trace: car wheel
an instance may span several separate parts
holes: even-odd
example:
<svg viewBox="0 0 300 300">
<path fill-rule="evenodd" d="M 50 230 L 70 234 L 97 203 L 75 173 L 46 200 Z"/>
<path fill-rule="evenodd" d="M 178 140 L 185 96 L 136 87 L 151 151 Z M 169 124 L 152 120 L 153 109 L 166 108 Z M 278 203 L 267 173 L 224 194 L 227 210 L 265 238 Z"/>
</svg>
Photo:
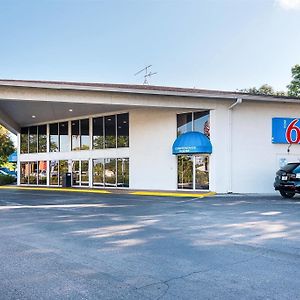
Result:
<svg viewBox="0 0 300 300">
<path fill-rule="evenodd" d="M 281 191 L 279 191 L 282 197 L 287 198 L 292 198 L 296 195 L 295 194 L 294 192 L 288 192 L 280 190 Z"/>
</svg>

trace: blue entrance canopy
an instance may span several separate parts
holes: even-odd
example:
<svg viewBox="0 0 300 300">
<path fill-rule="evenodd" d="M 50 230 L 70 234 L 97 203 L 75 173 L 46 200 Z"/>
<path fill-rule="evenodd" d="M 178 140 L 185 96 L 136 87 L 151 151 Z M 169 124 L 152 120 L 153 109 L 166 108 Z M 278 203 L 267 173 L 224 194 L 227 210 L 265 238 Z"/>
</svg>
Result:
<svg viewBox="0 0 300 300">
<path fill-rule="evenodd" d="M 17 152 L 12 153 L 9 157 L 8 160 L 10 163 L 16 163 L 17 161 Z"/>
<path fill-rule="evenodd" d="M 211 154 L 212 152 L 212 145 L 209 139 L 203 134 L 199 132 L 193 131 L 182 134 L 178 137 L 173 144 L 172 151 L 174 155 L 181 154 Z"/>
</svg>

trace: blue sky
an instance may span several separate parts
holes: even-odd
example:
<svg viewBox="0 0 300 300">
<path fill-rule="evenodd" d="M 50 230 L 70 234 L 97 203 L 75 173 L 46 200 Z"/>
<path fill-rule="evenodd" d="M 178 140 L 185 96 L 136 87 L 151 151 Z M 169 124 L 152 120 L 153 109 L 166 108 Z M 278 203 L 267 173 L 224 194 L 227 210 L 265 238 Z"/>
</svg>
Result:
<svg viewBox="0 0 300 300">
<path fill-rule="evenodd" d="M 285 89 L 290 80 L 290 69 L 295 64 L 300 63 L 300 0 L 294 0 L 162 0 L 158 1 L 134 0 L 105 0 L 38 0 L 34 1 L 0 0 L 0 78 L 21 79 L 79 81 L 123 83 L 143 83 L 143 78 L 133 74 L 148 64 L 153 64 L 152 70 L 159 73 L 151 79 L 151 84 L 214 89 L 234 90 L 268 83 L 279 90 Z"/>
</svg>

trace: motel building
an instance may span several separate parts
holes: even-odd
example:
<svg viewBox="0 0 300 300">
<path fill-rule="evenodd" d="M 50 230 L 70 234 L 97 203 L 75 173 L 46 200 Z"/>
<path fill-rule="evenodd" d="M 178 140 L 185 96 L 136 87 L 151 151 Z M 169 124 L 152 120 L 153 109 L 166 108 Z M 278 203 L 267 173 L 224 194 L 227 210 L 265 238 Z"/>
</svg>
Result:
<svg viewBox="0 0 300 300">
<path fill-rule="evenodd" d="M 208 190 L 220 193 L 265 193 L 274 192 L 273 183 L 276 171 L 286 163 L 300 160 L 300 100 L 286 97 L 262 96 L 235 92 L 142 85 L 10 80 L 0 80 L 0 123 L 18 136 L 18 186 L 43 186 L 58 187 L 64 183 L 65 174 L 69 173 L 71 186 L 107 189 L 117 188 L 137 190 L 198 191 Z"/>
</svg>

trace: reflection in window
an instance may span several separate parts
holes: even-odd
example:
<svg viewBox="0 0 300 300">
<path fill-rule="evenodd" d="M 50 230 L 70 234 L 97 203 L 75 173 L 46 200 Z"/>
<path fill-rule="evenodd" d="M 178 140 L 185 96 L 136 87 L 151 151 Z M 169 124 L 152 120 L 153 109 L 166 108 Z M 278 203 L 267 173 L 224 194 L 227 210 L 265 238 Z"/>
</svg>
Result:
<svg viewBox="0 0 300 300">
<path fill-rule="evenodd" d="M 30 127 L 29 128 L 29 153 L 37 153 L 37 126 L 32 126 Z"/>
<path fill-rule="evenodd" d="M 124 113 L 126 114 L 121 114 L 117 115 L 117 147 L 129 147 L 129 117 L 128 113 Z"/>
<path fill-rule="evenodd" d="M 47 183 L 47 161 L 39 161 L 38 164 L 38 184 L 41 185 L 46 185 Z"/>
<path fill-rule="evenodd" d="M 89 184 L 89 162 L 88 160 L 85 160 L 81 161 L 81 185 L 84 186 L 88 186 Z"/>
<path fill-rule="evenodd" d="M 116 159 L 112 158 L 109 158 L 105 159 L 105 173 L 104 171 L 105 177 L 105 186 L 114 187 L 116 186 Z"/>
<path fill-rule="evenodd" d="M 68 171 L 68 161 L 66 160 L 60 160 L 59 163 L 59 185 L 62 185 L 62 181 L 63 175 L 67 173 Z"/>
<path fill-rule="evenodd" d="M 210 136 L 210 128 L 209 111 L 200 111 L 198 112 L 188 113 L 178 114 L 177 117 L 177 136 L 190 131 L 196 131 L 200 132 L 204 134 L 209 138 Z"/>
<path fill-rule="evenodd" d="M 90 149 L 90 145 L 89 128 L 89 119 L 83 119 L 85 120 L 80 120 L 80 124 L 81 142 L 81 150 L 88 150 Z"/>
<path fill-rule="evenodd" d="M 77 119 L 77 121 L 73 121 L 71 122 L 71 126 L 72 144 L 72 150 L 80 150 L 80 135 L 79 126 L 79 122 Z"/>
<path fill-rule="evenodd" d="M 104 129 L 103 125 L 104 119 L 103 117 L 93 118 L 93 149 L 103 149 L 104 147 Z"/>
<path fill-rule="evenodd" d="M 179 155 L 178 158 L 178 189 L 193 189 L 193 156 L 189 155 Z"/>
<path fill-rule="evenodd" d="M 120 187 L 129 187 L 129 158 L 121 158 L 117 159 L 117 186 Z"/>
<path fill-rule="evenodd" d="M 26 162 L 21 162 L 20 167 L 21 172 L 20 177 L 20 183 L 23 184 L 28 184 L 29 182 L 29 164 Z"/>
<path fill-rule="evenodd" d="M 59 183 L 59 162 L 57 161 L 50 161 L 49 168 L 50 178 L 50 185 L 58 185 Z"/>
<path fill-rule="evenodd" d="M 115 118 L 117 118 L 113 115 L 109 116 L 105 116 L 105 148 L 116 148 L 116 122 Z"/>
<path fill-rule="evenodd" d="M 195 112 L 194 115 L 194 126 L 193 130 L 196 131 L 200 132 L 207 136 L 209 139 L 210 135 L 210 126 L 209 115 L 209 111 L 202 111 L 200 112 Z"/>
<path fill-rule="evenodd" d="M 198 189 L 209 189 L 209 157 L 206 155 L 198 155 L 200 156 L 195 156 L 195 188 Z"/>
<path fill-rule="evenodd" d="M 37 174 L 38 176 L 37 162 L 29 162 L 29 184 L 35 184 L 33 185 L 37 184 Z"/>
<path fill-rule="evenodd" d="M 192 113 L 184 113 L 182 114 L 178 114 L 177 117 L 177 136 L 181 135 L 182 134 L 193 130 L 192 125 Z"/>
<path fill-rule="evenodd" d="M 93 185 L 96 186 L 104 186 L 104 160 L 103 158 L 101 159 L 97 159 L 93 160 Z"/>
<path fill-rule="evenodd" d="M 73 186 L 79 186 L 80 184 L 80 161 L 73 161 L 72 164 L 72 174 L 73 182 Z"/>
<path fill-rule="evenodd" d="M 53 123 L 55 124 L 50 124 L 49 128 L 50 132 L 49 142 L 50 144 L 50 152 L 57 152 L 59 149 L 59 144 L 58 127 L 58 123 Z"/>
<path fill-rule="evenodd" d="M 47 152 L 47 126 L 45 125 L 42 125 L 38 126 L 38 153 Z"/>
<path fill-rule="evenodd" d="M 21 129 L 21 141 L 20 152 L 23 153 L 28 153 L 28 127 L 24 127 L 22 128 Z"/>
<path fill-rule="evenodd" d="M 63 123 L 59 123 L 59 148 L 61 152 L 65 152 L 70 151 L 69 143 L 68 128 L 68 122 L 61 122 Z"/>
</svg>

